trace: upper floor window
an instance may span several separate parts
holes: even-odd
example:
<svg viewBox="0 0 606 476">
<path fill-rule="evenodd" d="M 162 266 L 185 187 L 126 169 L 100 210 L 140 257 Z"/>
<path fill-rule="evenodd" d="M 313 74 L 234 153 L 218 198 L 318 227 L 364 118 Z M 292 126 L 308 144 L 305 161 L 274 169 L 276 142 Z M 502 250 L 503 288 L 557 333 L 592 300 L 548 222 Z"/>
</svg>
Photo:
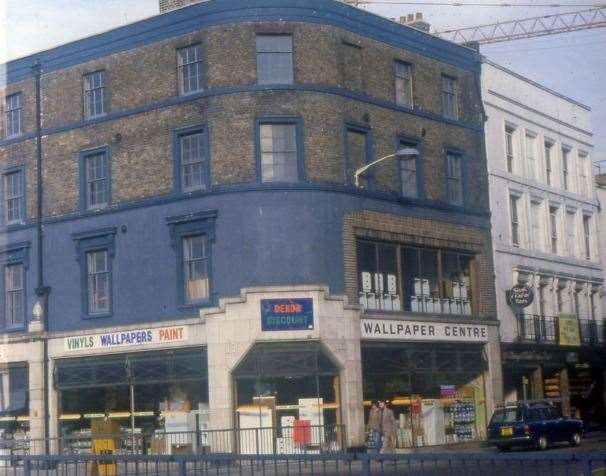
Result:
<svg viewBox="0 0 606 476">
<path fill-rule="evenodd" d="M 561 151 L 562 155 L 562 186 L 565 190 L 569 190 L 569 161 L 570 149 L 566 147 L 562 147 Z"/>
<path fill-rule="evenodd" d="M 343 88 L 360 92 L 363 90 L 364 77 L 363 56 L 363 50 L 358 44 L 350 43 L 346 41 L 342 41 L 340 49 L 339 66 L 340 66 L 341 78 L 340 84 Z"/>
<path fill-rule="evenodd" d="M 6 324 L 8 328 L 24 326 L 25 318 L 25 302 L 24 267 L 23 263 L 13 263 L 5 266 L 4 270 L 5 298 L 5 308 Z"/>
<path fill-rule="evenodd" d="M 536 158 L 536 137 L 530 134 L 526 134 L 525 140 L 526 150 L 526 158 L 528 170 L 528 178 L 534 181 L 537 177 Z"/>
<path fill-rule="evenodd" d="M 542 221 L 541 217 L 542 211 L 542 204 L 537 201 L 531 201 L 531 216 L 532 238 L 533 248 L 538 251 L 542 251 L 544 242 Z"/>
<path fill-rule="evenodd" d="M 18 169 L 4 174 L 4 193 L 5 215 L 6 222 L 9 224 L 16 223 L 23 221 L 25 217 L 25 185 L 24 172 L 22 169 Z"/>
<path fill-rule="evenodd" d="M 552 185 L 552 151 L 553 143 L 545 141 L 544 145 L 545 167 L 545 174 L 546 184 L 550 186 Z"/>
<path fill-rule="evenodd" d="M 106 84 L 105 71 L 98 71 L 84 75 L 83 79 L 84 87 L 84 112 L 85 118 L 91 118 L 106 114 Z"/>
<path fill-rule="evenodd" d="M 463 205 L 463 170 L 462 155 L 448 152 L 446 156 L 447 195 L 448 202 L 455 205 Z"/>
<path fill-rule="evenodd" d="M 297 137 L 297 123 L 280 122 L 272 123 L 260 122 L 258 126 L 260 165 L 260 173 L 262 182 L 295 182 L 299 180 L 299 163 Z"/>
<path fill-rule="evenodd" d="M 177 55 L 179 90 L 180 94 L 186 94 L 202 90 L 202 49 L 200 44 L 197 44 L 177 49 Z"/>
<path fill-rule="evenodd" d="M 444 117 L 452 119 L 458 119 L 458 105 L 457 82 L 455 78 L 443 75 L 441 78 L 442 96 L 442 109 Z"/>
<path fill-rule="evenodd" d="M 507 170 L 510 174 L 514 172 L 514 162 L 515 158 L 514 145 L 514 141 L 515 127 L 506 124 L 505 129 L 505 154 L 506 158 Z"/>
<path fill-rule="evenodd" d="M 195 234 L 197 235 L 186 236 L 182 238 L 183 274 L 185 303 L 189 304 L 209 299 L 209 259 L 207 238 L 207 234 Z"/>
<path fill-rule="evenodd" d="M 589 165 L 588 154 L 581 152 L 579 152 L 578 157 L 578 168 L 579 172 L 578 177 L 578 190 L 579 194 L 586 196 L 588 195 L 588 169 Z"/>
<path fill-rule="evenodd" d="M 16 93 L 6 97 L 5 108 L 6 137 L 11 137 L 19 135 L 22 133 L 22 114 L 23 106 L 22 101 L 23 93 Z"/>
<path fill-rule="evenodd" d="M 87 285 L 88 309 L 88 315 L 93 315 L 106 314 L 110 312 L 111 298 L 111 275 L 109 253 L 108 249 L 101 249 L 87 252 L 86 257 Z"/>
<path fill-rule="evenodd" d="M 206 189 L 208 182 L 208 164 L 206 134 L 204 128 L 194 128 L 181 131 L 177 135 L 177 163 L 178 183 L 180 191 L 187 192 Z"/>
<path fill-rule="evenodd" d="M 420 157 L 419 155 L 413 156 L 400 157 L 398 161 L 400 180 L 401 192 L 402 196 L 414 198 L 420 198 L 420 181 L 419 168 L 421 164 Z M 406 142 L 400 142 L 399 149 L 418 149 L 418 144 Z"/>
<path fill-rule="evenodd" d="M 587 215 L 583 215 L 583 222 L 584 242 L 585 258 L 589 260 L 592 256 L 591 249 L 591 216 Z"/>
<path fill-rule="evenodd" d="M 257 66 L 257 76 L 259 84 L 288 84 L 293 83 L 294 79 L 293 68 L 293 44 L 291 35 L 282 35 L 260 34 L 256 36 Z"/>
<path fill-rule="evenodd" d="M 471 272 L 472 255 L 453 251 L 359 240 L 357 244 L 357 256 L 359 283 L 359 299 L 365 309 L 375 309 L 393 311 L 403 311 L 443 314 L 470 315 L 472 311 L 472 298 L 473 294 Z"/>
<path fill-rule="evenodd" d="M 576 256 L 576 213 L 572 210 L 568 210 L 566 213 L 566 225 L 567 237 L 568 255 L 572 257 Z"/>
<path fill-rule="evenodd" d="M 395 84 L 396 104 L 405 106 L 412 107 L 413 103 L 412 94 L 412 69 L 410 64 L 400 61 L 395 61 L 394 65 L 395 77 Z"/>
<path fill-rule="evenodd" d="M 84 209 L 99 209 L 108 206 L 110 202 L 110 167 L 109 152 L 106 148 L 88 152 L 82 154 L 83 184 L 83 201 Z"/>
<path fill-rule="evenodd" d="M 364 128 L 352 126 L 346 127 L 346 182 L 351 183 L 356 170 L 371 162 L 369 146 L 369 137 L 370 131 Z M 368 170 L 359 176 L 359 183 L 361 187 L 366 188 L 370 187 L 372 170 Z"/>
<path fill-rule="evenodd" d="M 519 220 L 519 212 L 518 207 L 519 197 L 515 195 L 510 195 L 510 211 L 511 233 L 511 241 L 514 246 L 520 246 L 520 236 L 519 229 L 520 225 Z"/>
<path fill-rule="evenodd" d="M 550 206 L 549 208 L 550 228 L 550 232 L 551 252 L 557 255 L 558 251 L 558 232 L 559 234 L 558 225 L 558 207 L 554 206 Z"/>
</svg>

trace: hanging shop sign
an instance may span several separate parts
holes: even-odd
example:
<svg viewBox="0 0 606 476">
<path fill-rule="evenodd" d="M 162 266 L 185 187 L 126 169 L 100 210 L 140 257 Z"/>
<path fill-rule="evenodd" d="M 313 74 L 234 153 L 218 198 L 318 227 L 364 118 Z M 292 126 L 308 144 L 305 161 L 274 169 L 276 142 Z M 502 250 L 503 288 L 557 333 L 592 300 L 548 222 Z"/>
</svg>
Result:
<svg viewBox="0 0 606 476">
<path fill-rule="evenodd" d="M 261 313 L 262 331 L 281 331 L 304 330 L 314 330 L 313 301 L 310 297 L 301 299 L 261 299 Z"/>
<path fill-rule="evenodd" d="M 561 346 L 580 346 L 580 338 L 579 323 L 577 317 L 572 314 L 560 314 L 558 319 L 559 329 L 559 342 Z"/>
<path fill-rule="evenodd" d="M 519 284 L 514 286 L 506 292 L 507 303 L 512 307 L 519 309 L 527 307 L 533 302 L 534 298 L 534 294 L 533 289 L 526 285 Z"/>
<path fill-rule="evenodd" d="M 90 335 L 86 335 L 64 338 L 64 351 L 82 351 L 98 349 L 110 349 L 133 346 L 167 344 L 185 341 L 188 337 L 188 328 L 184 326 L 143 329 L 124 331 Z"/>
<path fill-rule="evenodd" d="M 432 322 L 392 320 L 380 319 L 361 319 L 361 339 L 372 339 L 406 341 L 439 341 L 462 342 L 488 342 L 488 326 L 477 324 L 461 324 Z"/>
</svg>

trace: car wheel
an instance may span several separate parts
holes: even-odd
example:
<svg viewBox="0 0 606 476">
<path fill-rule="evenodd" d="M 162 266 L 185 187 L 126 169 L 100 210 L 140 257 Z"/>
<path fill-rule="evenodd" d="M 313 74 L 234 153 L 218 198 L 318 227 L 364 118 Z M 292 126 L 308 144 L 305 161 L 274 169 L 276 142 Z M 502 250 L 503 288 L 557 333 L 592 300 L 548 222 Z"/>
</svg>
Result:
<svg viewBox="0 0 606 476">
<path fill-rule="evenodd" d="M 539 438 L 537 443 L 538 449 L 542 451 L 547 449 L 548 447 L 548 440 L 546 436 L 545 435 L 541 435 Z"/>
<path fill-rule="evenodd" d="M 578 433 L 574 433 L 571 438 L 570 441 L 571 445 L 574 446 L 580 446 L 581 442 L 581 435 Z"/>
</svg>

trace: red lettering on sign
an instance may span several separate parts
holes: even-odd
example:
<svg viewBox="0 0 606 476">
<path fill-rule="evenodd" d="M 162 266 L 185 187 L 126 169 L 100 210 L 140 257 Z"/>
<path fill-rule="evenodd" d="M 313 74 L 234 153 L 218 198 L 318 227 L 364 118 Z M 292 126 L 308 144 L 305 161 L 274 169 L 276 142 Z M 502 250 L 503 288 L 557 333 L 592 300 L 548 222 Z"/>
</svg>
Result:
<svg viewBox="0 0 606 476">
<path fill-rule="evenodd" d="M 300 313 L 302 312 L 302 306 L 303 305 L 291 303 L 293 304 L 274 304 L 273 308 L 273 312 L 277 314 Z"/>
</svg>

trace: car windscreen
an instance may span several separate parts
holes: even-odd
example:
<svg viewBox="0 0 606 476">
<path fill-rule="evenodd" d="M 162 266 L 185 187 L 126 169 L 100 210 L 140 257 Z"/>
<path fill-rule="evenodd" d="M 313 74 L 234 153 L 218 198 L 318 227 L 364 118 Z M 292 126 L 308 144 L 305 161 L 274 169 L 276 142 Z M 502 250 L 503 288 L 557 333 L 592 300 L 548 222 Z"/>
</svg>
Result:
<svg viewBox="0 0 606 476">
<path fill-rule="evenodd" d="M 511 407 L 513 408 L 509 408 L 497 409 L 494 413 L 491 420 L 491 424 L 495 424 L 512 423 L 517 422 L 521 420 L 521 413 L 519 408 Z"/>
</svg>

